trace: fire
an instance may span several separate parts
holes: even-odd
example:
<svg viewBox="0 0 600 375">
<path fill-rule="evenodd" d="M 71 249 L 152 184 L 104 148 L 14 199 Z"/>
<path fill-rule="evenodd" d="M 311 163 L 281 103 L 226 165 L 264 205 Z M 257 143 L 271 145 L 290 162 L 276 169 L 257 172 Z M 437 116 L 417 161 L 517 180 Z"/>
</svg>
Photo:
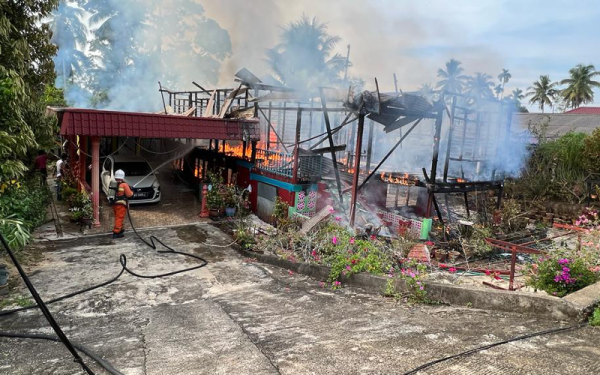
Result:
<svg viewBox="0 0 600 375">
<path fill-rule="evenodd" d="M 201 178 L 202 178 L 203 174 L 203 166 L 204 162 L 202 160 L 198 159 L 195 160 L 194 177 Z"/>
<path fill-rule="evenodd" d="M 293 159 L 292 155 L 282 153 L 275 151 L 270 151 L 259 149 L 257 152 L 257 159 L 259 160 L 260 168 L 266 168 L 264 169 L 275 168 L 291 168 L 292 163 Z"/>
<path fill-rule="evenodd" d="M 232 157 L 237 157 L 235 158 L 250 160 L 251 156 L 251 147 L 249 144 L 247 145 L 245 155 L 244 154 L 243 144 L 241 144 L 233 146 L 228 143 L 225 143 L 225 154 Z"/>
<path fill-rule="evenodd" d="M 402 174 L 397 176 L 395 176 L 392 174 L 387 174 L 383 171 L 380 175 L 382 181 L 394 184 L 404 185 L 405 186 L 414 185 L 416 181 L 418 181 L 417 177 L 412 177 L 407 173 Z"/>
</svg>

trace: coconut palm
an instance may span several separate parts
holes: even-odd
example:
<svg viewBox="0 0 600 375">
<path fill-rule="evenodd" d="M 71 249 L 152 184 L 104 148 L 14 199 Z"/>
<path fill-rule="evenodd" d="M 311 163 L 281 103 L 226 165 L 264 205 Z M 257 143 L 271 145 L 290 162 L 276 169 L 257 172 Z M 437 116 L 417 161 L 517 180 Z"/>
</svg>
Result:
<svg viewBox="0 0 600 375">
<path fill-rule="evenodd" d="M 68 80 L 71 84 L 77 76 L 82 76 L 90 67 L 90 60 L 82 51 L 87 41 L 86 28 L 81 19 L 84 14 L 82 10 L 69 5 L 65 2 L 61 2 L 58 8 L 52 15 L 50 26 L 52 30 L 52 42 L 60 48 L 54 60 L 57 72 L 57 83 L 65 87 Z"/>
<path fill-rule="evenodd" d="M 493 78 L 489 75 L 484 73 L 475 73 L 475 75 L 467 77 L 465 93 L 470 96 L 475 100 L 482 99 L 487 99 L 495 97 L 492 88 L 495 86 L 491 80 Z"/>
<path fill-rule="evenodd" d="M 556 98 L 558 91 L 555 87 L 557 86 L 557 82 L 551 82 L 551 81 L 548 75 L 541 75 L 538 81 L 534 82 L 532 86 L 528 88 L 528 92 L 524 95 L 531 97 L 529 101 L 530 104 L 534 104 L 538 103 L 542 113 L 544 113 L 544 106 L 547 105 L 551 107 Z"/>
<path fill-rule="evenodd" d="M 568 85 L 561 93 L 566 102 L 573 108 L 577 108 L 582 104 L 593 102 L 594 95 L 593 92 L 593 88 L 600 88 L 600 82 L 593 80 L 593 77 L 600 75 L 600 72 L 596 71 L 594 65 L 587 65 L 580 64 L 569 70 L 570 78 L 560 81 L 560 85 Z"/>
<path fill-rule="evenodd" d="M 505 85 L 512 77 L 512 75 L 510 74 L 508 69 L 502 69 L 502 74 L 501 72 L 498 76 L 499 81 L 502 83 L 502 88 L 501 86 L 502 91 L 501 98 L 503 97 L 504 89 L 505 89 Z"/>
<path fill-rule="evenodd" d="M 494 91 L 498 99 L 501 99 L 501 94 L 502 94 L 504 90 L 501 84 L 499 84 L 495 86 Z"/>
<path fill-rule="evenodd" d="M 452 93 L 458 93 L 462 92 L 464 87 L 465 83 L 466 76 L 461 74 L 465 70 L 460 66 L 462 62 L 452 59 L 445 63 L 446 70 L 438 69 L 437 76 L 441 78 L 441 80 L 437 82 L 436 87 L 444 91 Z"/>
<path fill-rule="evenodd" d="M 342 80 L 341 76 L 348 62 L 346 58 L 339 54 L 333 54 L 333 49 L 342 38 L 328 34 L 326 24 L 321 22 L 315 17 L 311 19 L 304 14 L 300 20 L 290 23 L 284 27 L 280 38 L 281 42 L 272 49 L 267 50 L 266 60 L 277 79 L 285 86 L 306 89 L 312 87 L 335 84 L 340 84 Z"/>
<path fill-rule="evenodd" d="M 424 97 L 431 100 L 434 96 L 434 89 L 432 85 L 428 83 L 421 85 L 418 91 L 419 94 Z"/>
</svg>

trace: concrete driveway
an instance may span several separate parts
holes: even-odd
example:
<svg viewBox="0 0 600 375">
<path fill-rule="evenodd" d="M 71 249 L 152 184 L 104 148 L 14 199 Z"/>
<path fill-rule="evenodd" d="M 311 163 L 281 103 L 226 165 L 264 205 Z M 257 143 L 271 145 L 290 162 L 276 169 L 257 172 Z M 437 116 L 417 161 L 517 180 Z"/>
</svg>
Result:
<svg viewBox="0 0 600 375">
<path fill-rule="evenodd" d="M 428 361 L 519 335 L 560 326 L 557 322 L 536 320 L 530 317 L 459 307 L 437 306 L 409 306 L 352 288 L 335 291 L 321 288 L 318 281 L 246 259 L 230 248 L 208 245 L 227 245 L 231 239 L 207 223 L 192 226 L 145 231 L 144 235 L 153 234 L 182 250 L 199 254 L 210 262 L 206 268 L 161 279 L 141 279 L 126 275 L 110 286 L 52 305 L 50 309 L 71 339 L 87 346 L 127 374 L 401 374 Z M 191 266 L 193 262 L 179 256 L 157 254 L 128 232 L 126 238 L 117 242 L 105 236 L 88 237 L 69 241 L 38 243 L 45 248 L 43 261 L 27 271 L 43 298 L 48 299 L 112 278 L 120 270 L 119 253 L 126 254 L 130 268 L 145 274 L 160 273 Z M 586 328 L 540 337 L 501 346 L 464 358 L 435 365 L 421 374 L 600 374 L 600 329 Z M 81 372 L 62 345 L 57 343 L 0 338 L 0 374 L 72 374 Z M 0 331 L 53 333 L 38 310 L 33 310 L 0 319 Z M 104 373 L 89 358 L 83 357 L 99 374 Z"/>
</svg>

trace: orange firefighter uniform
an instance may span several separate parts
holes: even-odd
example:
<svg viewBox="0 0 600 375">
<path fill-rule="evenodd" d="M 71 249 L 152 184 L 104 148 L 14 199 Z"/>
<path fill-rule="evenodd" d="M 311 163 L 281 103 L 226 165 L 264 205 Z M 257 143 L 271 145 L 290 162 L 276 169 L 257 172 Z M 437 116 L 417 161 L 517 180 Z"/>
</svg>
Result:
<svg viewBox="0 0 600 375">
<path fill-rule="evenodd" d="M 116 200 L 113 206 L 113 208 L 115 219 L 113 232 L 113 236 L 118 235 L 122 236 L 123 231 L 124 233 L 123 225 L 126 213 L 127 213 L 127 207 L 128 203 L 126 199 L 132 197 L 133 193 L 131 189 L 127 183 L 121 180 L 118 184 L 118 188 L 116 194 Z"/>
</svg>

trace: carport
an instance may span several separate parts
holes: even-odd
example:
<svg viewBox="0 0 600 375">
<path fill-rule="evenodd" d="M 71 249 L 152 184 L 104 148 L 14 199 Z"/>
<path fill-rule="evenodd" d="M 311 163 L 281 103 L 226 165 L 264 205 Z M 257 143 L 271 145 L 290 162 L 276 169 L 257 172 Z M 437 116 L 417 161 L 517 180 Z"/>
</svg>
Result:
<svg viewBox="0 0 600 375">
<path fill-rule="evenodd" d="M 105 137 L 124 137 L 161 139 L 197 139 L 221 141 L 236 141 L 251 142 L 253 160 L 256 152 L 256 143 L 260 140 L 259 119 L 230 119 L 203 117 L 192 117 L 173 115 L 84 109 L 74 108 L 49 108 L 57 115 L 60 128 L 60 135 L 67 139 L 70 159 L 77 161 L 78 169 L 78 176 L 81 186 L 85 186 L 85 157 L 89 138 L 91 146 L 92 170 L 92 180 L 91 193 L 94 215 L 94 226 L 100 226 L 99 204 L 100 190 L 99 176 L 100 172 L 100 138 Z"/>
</svg>

